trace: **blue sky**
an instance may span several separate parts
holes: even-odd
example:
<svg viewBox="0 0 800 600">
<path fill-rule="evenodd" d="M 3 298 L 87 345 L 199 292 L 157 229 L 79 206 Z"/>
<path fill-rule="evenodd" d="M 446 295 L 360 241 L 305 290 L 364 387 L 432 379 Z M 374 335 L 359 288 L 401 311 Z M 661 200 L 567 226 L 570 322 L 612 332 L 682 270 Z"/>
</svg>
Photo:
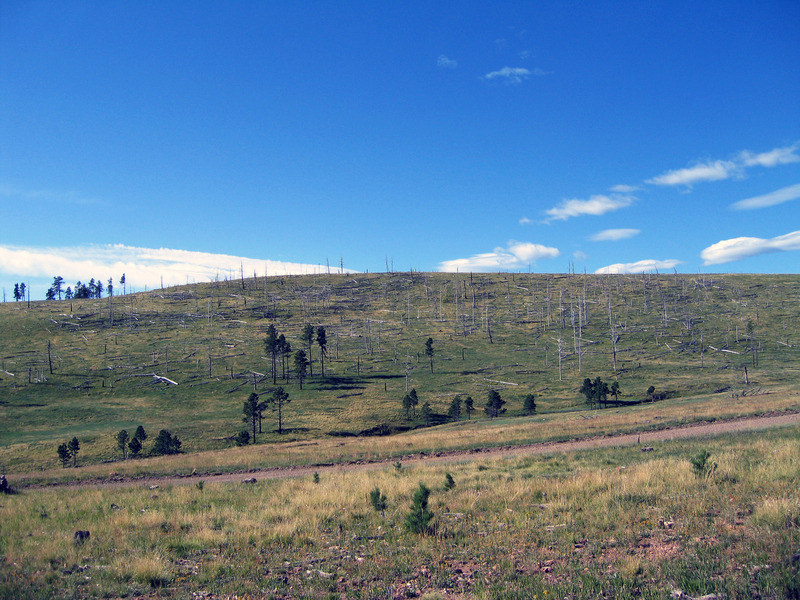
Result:
<svg viewBox="0 0 800 600">
<path fill-rule="evenodd" d="M 796 2 L 436 2 L 36 1 L 0 1 L 0 283 L 9 300 L 15 282 L 28 282 L 37 300 L 56 274 L 68 282 L 125 277 L 132 289 L 250 274 L 349 269 L 358 271 L 417 270 L 576 272 L 800 272 L 800 4 Z"/>
</svg>

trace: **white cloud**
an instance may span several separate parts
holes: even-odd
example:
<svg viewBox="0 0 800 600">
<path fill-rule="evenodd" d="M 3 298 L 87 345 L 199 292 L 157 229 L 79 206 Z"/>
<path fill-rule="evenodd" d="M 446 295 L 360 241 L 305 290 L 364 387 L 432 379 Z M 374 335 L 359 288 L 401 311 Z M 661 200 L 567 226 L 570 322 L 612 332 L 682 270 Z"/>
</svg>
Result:
<svg viewBox="0 0 800 600">
<path fill-rule="evenodd" d="M 767 194 L 739 201 L 731 205 L 731 208 L 738 210 L 745 210 L 763 208 L 779 204 L 800 198 L 800 184 L 789 186 Z"/>
<path fill-rule="evenodd" d="M 744 151 L 740 153 L 739 160 L 746 166 L 753 166 L 772 167 L 785 164 L 800 162 L 800 157 L 795 153 L 798 148 L 798 143 L 788 147 L 778 148 L 768 152 L 758 154 L 754 154 L 748 151 Z"/>
<path fill-rule="evenodd" d="M 681 261 L 672 259 L 662 260 L 647 259 L 631 263 L 619 263 L 606 266 L 596 270 L 594 274 L 634 274 L 674 269 Z"/>
<path fill-rule="evenodd" d="M 621 185 L 616 185 L 611 188 L 610 187 L 610 191 L 619 193 L 628 194 L 639 190 L 639 188 L 635 186 L 620 184 Z"/>
<path fill-rule="evenodd" d="M 617 241 L 634 237 L 640 233 L 640 229 L 624 228 L 618 229 L 608 229 L 597 233 L 588 238 L 592 241 Z"/>
<path fill-rule="evenodd" d="M 508 83 L 512 83 L 516 84 L 521 82 L 532 74 L 530 70 L 518 67 L 514 68 L 506 66 L 499 70 L 488 73 L 484 75 L 484 79 L 489 80 L 500 78 L 505 79 Z"/>
<path fill-rule="evenodd" d="M 442 272 L 485 272 L 503 270 L 512 270 L 526 267 L 533 262 L 542 259 L 557 258 L 560 254 L 559 249 L 538 244 L 523 242 L 510 242 L 507 248 L 497 248 L 492 252 L 475 255 L 471 257 L 444 261 L 439 265 L 438 270 Z"/>
<path fill-rule="evenodd" d="M 451 59 L 442 53 L 437 59 L 437 66 L 441 68 L 455 68 L 459 66 L 457 60 Z"/>
<path fill-rule="evenodd" d="M 227 255 L 162 248 L 158 249 L 134 247 L 118 244 L 114 245 L 92 245 L 75 247 L 35 248 L 0 246 L 0 274 L 30 278 L 51 278 L 59 274 L 71 285 L 78 281 L 86 281 L 94 277 L 105 282 L 110 276 L 116 281 L 124 272 L 128 284 L 139 289 L 160 287 L 162 280 L 164 285 L 184 284 L 188 282 L 203 282 L 239 276 L 242 270 L 247 278 L 254 274 L 283 275 L 321 272 L 328 268 L 324 266 L 256 259 Z"/>
<path fill-rule="evenodd" d="M 720 160 L 709 163 L 699 164 L 691 167 L 669 171 L 647 181 L 647 183 L 658 185 L 666 185 L 671 186 L 684 185 L 690 187 L 694 184 L 701 182 L 722 180 L 727 179 L 737 172 L 738 168 L 737 164 L 731 161 L 725 161 Z"/>
<path fill-rule="evenodd" d="M 762 254 L 783 251 L 800 250 L 800 230 L 791 233 L 768 239 L 753 237 L 739 237 L 720 241 L 704 249 L 701 253 L 701 257 L 704 261 L 704 265 L 720 264 L 744 259 Z"/>
<path fill-rule="evenodd" d="M 635 199 L 633 196 L 614 194 L 610 196 L 602 195 L 593 195 L 588 200 L 576 199 L 570 199 L 564 200 L 557 206 L 546 211 L 548 218 L 546 222 L 557 220 L 565 220 L 571 217 L 587 215 L 598 216 L 627 207 L 632 204 Z"/>
<path fill-rule="evenodd" d="M 722 160 L 710 161 L 685 168 L 672 170 L 646 181 L 648 184 L 672 186 L 685 186 L 690 188 L 697 183 L 724 180 L 736 176 L 743 176 L 746 168 L 759 166 L 768 168 L 791 163 L 800 162 L 800 155 L 796 154 L 798 143 L 793 145 L 774 149 L 770 151 L 756 154 L 746 150 L 739 153 L 735 160 Z"/>
<path fill-rule="evenodd" d="M 531 224 L 534 222 L 532 220 L 527 217 L 523 217 L 519 220 L 519 224 L 522 225 L 526 225 Z"/>
</svg>

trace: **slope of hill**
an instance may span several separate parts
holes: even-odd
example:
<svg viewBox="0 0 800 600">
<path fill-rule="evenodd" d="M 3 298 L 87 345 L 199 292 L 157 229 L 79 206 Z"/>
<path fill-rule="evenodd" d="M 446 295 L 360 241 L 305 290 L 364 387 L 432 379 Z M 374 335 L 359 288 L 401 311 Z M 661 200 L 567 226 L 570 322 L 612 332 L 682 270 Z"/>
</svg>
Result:
<svg viewBox="0 0 800 600">
<path fill-rule="evenodd" d="M 668 275 L 606 276 L 592 275 L 394 273 L 263 278 L 206 283 L 102 299 L 0 304 L 0 420 L 0 463 L 11 472 L 57 466 L 56 445 L 76 436 L 81 439 L 81 462 L 97 462 L 118 457 L 113 435 L 141 424 L 152 434 L 166 428 L 181 438 L 185 452 L 229 448 L 233 436 L 244 428 L 242 404 L 253 391 L 266 397 L 278 384 L 291 394 L 284 412 L 284 435 L 276 433 L 274 415 L 268 411 L 258 441 L 301 441 L 325 436 L 387 431 L 421 425 L 421 417 L 407 419 L 401 401 L 411 387 L 433 409 L 432 421 L 444 420 L 453 398 L 472 396 L 480 419 L 489 389 L 499 391 L 511 416 L 523 414 L 523 397 L 535 393 L 538 414 L 589 409 L 579 390 L 585 377 L 620 382 L 617 408 L 646 400 L 716 396 L 758 410 L 759 392 L 797 389 L 800 300 L 800 275 Z M 275 383 L 264 339 L 271 324 L 293 347 L 310 353 L 312 373 L 300 387 L 292 372 L 291 354 L 277 361 Z M 323 378 L 319 345 L 301 340 L 305 325 L 324 326 L 328 338 Z M 425 355 L 428 337 L 432 340 L 433 356 Z"/>
</svg>

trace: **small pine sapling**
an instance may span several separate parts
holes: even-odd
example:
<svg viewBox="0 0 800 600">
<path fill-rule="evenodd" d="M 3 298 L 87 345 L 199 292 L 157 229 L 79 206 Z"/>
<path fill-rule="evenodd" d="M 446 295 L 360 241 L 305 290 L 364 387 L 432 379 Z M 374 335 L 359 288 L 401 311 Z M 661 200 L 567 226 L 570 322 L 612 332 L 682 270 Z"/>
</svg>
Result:
<svg viewBox="0 0 800 600">
<path fill-rule="evenodd" d="M 406 530 L 413 533 L 422 534 L 431 534 L 435 532 L 435 527 L 433 523 L 434 514 L 428 507 L 428 503 L 430 491 L 424 484 L 420 482 L 419 487 L 415 492 L 413 496 L 410 511 L 406 516 L 405 523 Z"/>
<path fill-rule="evenodd" d="M 717 468 L 717 463 L 710 460 L 711 455 L 707 450 L 703 450 L 694 457 L 690 459 L 693 471 L 698 478 L 707 480 L 712 477 Z"/>
<path fill-rule="evenodd" d="M 445 480 L 444 487 L 446 491 L 448 491 L 454 488 L 456 484 L 452 476 L 449 472 L 446 472 L 445 476 Z"/>
<path fill-rule="evenodd" d="M 369 497 L 371 505 L 375 511 L 380 512 L 383 517 L 388 504 L 387 503 L 387 497 L 381 493 L 380 489 L 376 486 L 370 493 Z"/>
</svg>

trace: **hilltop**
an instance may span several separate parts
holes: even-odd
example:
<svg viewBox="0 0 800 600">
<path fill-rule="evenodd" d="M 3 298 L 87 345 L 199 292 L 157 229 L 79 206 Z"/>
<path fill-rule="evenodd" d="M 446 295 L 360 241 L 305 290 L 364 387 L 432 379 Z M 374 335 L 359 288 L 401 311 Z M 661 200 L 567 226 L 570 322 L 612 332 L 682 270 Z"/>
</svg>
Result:
<svg viewBox="0 0 800 600">
<path fill-rule="evenodd" d="M 280 385 L 291 395 L 284 412 L 284 434 L 277 434 L 274 415 L 268 410 L 258 442 L 308 442 L 325 438 L 397 432 L 426 425 L 420 415 L 407 419 L 401 400 L 412 387 L 433 412 L 428 423 L 444 423 L 453 398 L 474 398 L 472 420 L 487 421 L 483 410 L 489 390 L 496 390 L 507 404 L 505 418 L 524 416 L 524 397 L 534 393 L 538 418 L 573 412 L 588 415 L 650 405 L 672 406 L 690 400 L 725 399 L 728 409 L 753 414 L 766 394 L 797 390 L 800 275 L 603 275 L 390 273 L 292 276 L 217 281 L 99 299 L 0 304 L 0 418 L 8 425 L 0 431 L 0 462 L 10 473 L 57 467 L 56 446 L 75 436 L 81 440 L 81 463 L 90 464 L 119 458 L 113 437 L 117 431 L 143 425 L 152 436 L 163 428 L 180 437 L 184 454 L 233 447 L 233 437 L 244 428 L 242 406 L 252 391 L 265 396 Z M 284 378 L 280 359 L 275 383 L 264 341 L 270 324 L 297 350 L 311 351 L 311 373 L 301 389 L 295 377 Z M 588 406 L 579 390 L 585 378 L 619 383 L 620 395 L 599 412 Z M 303 342 L 303 328 L 309 324 L 328 333 L 323 378 L 318 345 Z M 434 355 L 425 354 L 429 337 Z M 293 370 L 289 354 L 285 370 Z"/>
</svg>

